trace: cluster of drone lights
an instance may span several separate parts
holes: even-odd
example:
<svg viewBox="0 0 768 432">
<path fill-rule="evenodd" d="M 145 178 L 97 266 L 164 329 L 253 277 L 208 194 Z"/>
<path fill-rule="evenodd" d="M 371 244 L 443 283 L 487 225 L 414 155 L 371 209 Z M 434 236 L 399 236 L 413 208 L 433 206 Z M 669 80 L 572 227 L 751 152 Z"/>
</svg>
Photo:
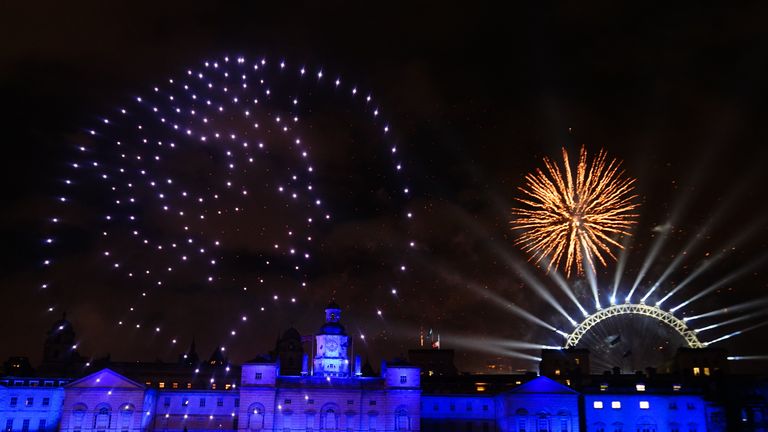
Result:
<svg viewBox="0 0 768 432">
<path fill-rule="evenodd" d="M 559 166 L 548 158 L 544 159 L 546 171 L 539 170 L 526 176 L 526 186 L 520 189 L 525 197 L 517 199 L 527 207 L 513 209 L 512 229 L 523 231 L 517 242 L 533 261 L 546 267 L 546 274 L 577 306 L 584 318 L 580 320 L 573 319 L 551 295 L 540 295 L 545 286 L 519 263 L 508 260 L 529 286 L 548 303 L 556 302 L 555 309 L 564 314 L 574 328 L 570 333 L 535 316 L 516 312 L 519 307 L 498 296 L 490 296 L 493 301 L 534 324 L 556 332 L 564 338 L 563 348 L 575 347 L 586 333 L 603 320 L 620 315 L 645 316 L 666 324 L 677 332 L 690 348 L 702 348 L 768 325 L 768 321 L 763 321 L 706 341 L 699 340 L 700 334 L 766 315 L 766 299 L 759 299 L 686 317 L 683 308 L 755 269 L 767 259 L 764 255 L 730 272 L 715 282 L 697 290 L 666 311 L 661 306 L 674 295 L 679 295 L 717 262 L 723 259 L 754 232 L 754 224 L 732 238 L 722 251 L 695 266 L 685 279 L 655 301 L 647 304 L 699 242 L 701 237 L 693 237 L 668 266 L 658 279 L 649 283 L 647 291 L 638 303 L 632 302 L 633 293 L 647 280 L 647 273 L 659 254 L 667 235 L 657 237 L 623 303 L 616 302 L 628 254 L 625 246 L 631 237 L 630 230 L 636 219 L 632 179 L 624 178 L 618 161 L 607 162 L 606 155 L 602 150 L 592 162 L 588 162 L 586 150 L 582 147 L 575 177 L 573 176 L 567 152 L 563 149 L 563 165 Z M 598 281 L 595 272 L 595 259 L 605 266 L 605 255 L 615 259 L 611 247 L 621 249 L 607 308 L 601 305 Z M 573 268 L 586 279 L 594 296 L 594 312 L 580 303 L 566 280 L 557 270 L 562 266 L 569 277 Z M 741 315 L 694 328 L 689 324 L 695 320 L 713 319 L 735 312 Z M 622 245 L 615 237 L 626 237 Z M 714 217 L 706 225 L 707 229 L 714 221 Z"/>
<path fill-rule="evenodd" d="M 305 268 L 313 256 L 320 225 L 333 223 L 333 213 L 321 195 L 323 184 L 316 184 L 318 167 L 312 163 L 311 153 L 330 143 L 313 141 L 311 115 L 323 109 L 311 104 L 313 95 L 321 91 L 359 110 L 361 118 L 369 118 L 370 141 L 382 143 L 381 153 L 391 158 L 392 168 L 401 185 L 395 193 L 405 199 L 412 193 L 403 177 L 404 163 L 390 129 L 372 95 L 321 70 L 280 62 L 225 56 L 217 60 L 211 60 L 140 95 L 84 132 L 86 137 L 77 148 L 77 157 L 70 162 L 69 176 L 63 179 L 65 192 L 57 198 L 63 207 L 79 204 L 77 211 L 94 211 L 97 223 L 83 222 L 99 239 L 97 253 L 103 266 L 125 277 L 137 290 L 137 300 L 116 324 L 162 332 L 162 324 L 144 322 L 137 310 L 140 300 L 169 285 L 184 283 L 225 286 L 260 296 L 262 312 L 268 303 L 286 299 L 295 304 L 310 282 Z M 242 237 L 261 239 L 258 267 L 265 275 L 240 282 L 236 271 L 220 270 L 231 256 L 221 252 L 230 244 L 242 241 Z M 41 264 L 53 268 L 55 247 L 59 241 L 56 228 L 76 221 L 66 219 L 66 207 L 50 218 L 51 231 L 42 241 L 51 254 Z M 291 280 L 296 289 L 288 293 L 274 292 L 269 277 Z M 250 310 L 237 311 L 230 334 L 237 335 L 237 324 L 247 323 Z M 393 279 L 407 270 L 405 262 L 392 263 Z M 260 226 L 260 221 L 278 219 L 279 232 L 272 226 Z M 415 216 L 407 207 L 401 216 L 407 221 Z M 407 240 L 403 249 L 415 248 L 415 241 Z M 41 288 L 49 288 L 54 282 L 45 280 Z M 374 313 L 381 318 L 383 307 L 378 306 Z M 77 189 L 88 189 L 78 195 Z"/>
</svg>

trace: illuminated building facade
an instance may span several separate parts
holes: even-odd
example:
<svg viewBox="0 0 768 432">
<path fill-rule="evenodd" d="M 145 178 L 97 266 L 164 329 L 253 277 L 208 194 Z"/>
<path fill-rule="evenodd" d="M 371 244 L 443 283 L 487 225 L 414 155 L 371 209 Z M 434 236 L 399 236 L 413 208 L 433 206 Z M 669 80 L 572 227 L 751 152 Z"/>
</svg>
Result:
<svg viewBox="0 0 768 432">
<path fill-rule="evenodd" d="M 220 346 L 205 361 L 197 354 L 194 342 L 174 363 L 135 363 L 85 359 L 75 352 L 73 327 L 64 319 L 54 324 L 46 339 L 43 363 L 35 374 L 23 357 L 13 357 L 4 363 L 5 376 L 0 377 L 0 426 L 5 431 L 127 432 L 142 431 L 322 431 L 571 432 L 635 432 L 766 431 L 768 384 L 763 379 L 722 380 L 725 372 L 717 352 L 685 351 L 678 360 L 681 373 L 657 374 L 651 370 L 646 373 L 622 374 L 617 371 L 591 376 L 588 353 L 582 350 L 543 350 L 540 373 L 496 374 L 464 374 L 455 370 L 452 350 L 411 350 L 408 362 L 400 360 L 382 363 L 379 374 L 368 364 L 362 365 L 357 355 L 350 361 L 351 347 L 341 320 L 341 308 L 333 302 L 325 310 L 325 322 L 315 336 L 303 338 L 296 329 L 289 329 L 278 339 L 274 351 L 239 365 L 231 364 Z M 312 346 L 309 353 L 303 352 L 306 344 Z"/>
</svg>

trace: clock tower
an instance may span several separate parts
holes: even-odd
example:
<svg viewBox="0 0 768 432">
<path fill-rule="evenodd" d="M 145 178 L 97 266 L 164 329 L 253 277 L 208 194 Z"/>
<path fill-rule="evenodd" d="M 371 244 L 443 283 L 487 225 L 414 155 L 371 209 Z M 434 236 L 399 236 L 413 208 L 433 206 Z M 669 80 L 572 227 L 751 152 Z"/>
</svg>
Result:
<svg viewBox="0 0 768 432">
<path fill-rule="evenodd" d="M 332 301 L 325 309 L 325 322 L 316 336 L 316 351 L 314 361 L 314 376 L 324 376 L 349 377 L 348 342 L 348 338 L 345 329 L 340 323 L 340 317 L 341 309 L 339 305 Z"/>
</svg>

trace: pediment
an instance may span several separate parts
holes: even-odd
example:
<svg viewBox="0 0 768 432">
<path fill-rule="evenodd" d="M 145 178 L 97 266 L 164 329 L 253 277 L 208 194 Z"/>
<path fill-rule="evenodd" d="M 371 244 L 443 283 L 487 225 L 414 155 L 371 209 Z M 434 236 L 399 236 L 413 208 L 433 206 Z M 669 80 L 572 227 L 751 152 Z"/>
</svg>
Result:
<svg viewBox="0 0 768 432">
<path fill-rule="evenodd" d="M 68 384 L 66 387 L 71 388 L 99 388 L 122 389 L 144 389 L 144 385 L 127 378 L 120 374 L 109 369 L 103 369 L 99 371 Z"/>
</svg>

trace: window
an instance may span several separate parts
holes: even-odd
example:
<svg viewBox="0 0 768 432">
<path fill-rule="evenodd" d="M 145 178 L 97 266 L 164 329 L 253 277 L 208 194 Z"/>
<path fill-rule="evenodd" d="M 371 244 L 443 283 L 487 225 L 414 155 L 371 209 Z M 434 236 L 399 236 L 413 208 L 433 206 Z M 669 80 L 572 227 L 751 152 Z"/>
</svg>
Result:
<svg viewBox="0 0 768 432">
<path fill-rule="evenodd" d="M 642 409 L 649 409 L 649 402 L 647 401 L 640 401 L 639 404 L 639 408 Z"/>
<path fill-rule="evenodd" d="M 314 399 L 307 399 L 307 403 L 310 404 L 314 404 Z"/>
<path fill-rule="evenodd" d="M 568 432 L 568 420 L 564 419 L 561 419 L 560 422 L 560 431 L 563 432 Z"/>
<path fill-rule="evenodd" d="M 353 405 L 354 401 L 352 400 L 347 400 L 347 405 Z"/>
<path fill-rule="evenodd" d="M 671 423 L 670 426 L 670 432 L 680 432 L 679 424 L 675 423 Z"/>
<path fill-rule="evenodd" d="M 561 373 L 560 369 L 556 369 L 554 372 L 556 376 L 562 375 L 561 374 Z"/>
<path fill-rule="evenodd" d="M 30 421 L 29 419 L 24 419 L 23 422 L 22 427 L 22 431 L 25 432 L 29 431 L 29 427 Z"/>
<path fill-rule="evenodd" d="M 706 376 L 710 376 L 710 368 L 708 367 L 704 367 L 703 370 L 704 375 Z"/>
<path fill-rule="evenodd" d="M 681 385 L 677 384 L 676 384 L 674 385 L 673 386 L 673 391 L 680 391 L 681 389 Z"/>
<path fill-rule="evenodd" d="M 34 400 L 34 398 L 32 397 L 27 397 L 25 400 L 25 406 L 28 407 L 33 406 Z"/>
<path fill-rule="evenodd" d="M 262 378 L 262 373 L 260 372 L 256 372 L 255 375 L 255 380 L 261 380 Z"/>
<path fill-rule="evenodd" d="M 636 391 L 641 392 L 642 392 L 646 391 L 646 387 L 645 384 L 637 384 L 636 387 Z"/>
<path fill-rule="evenodd" d="M 611 403 L 611 407 L 614 409 L 620 409 L 621 407 L 621 402 L 619 401 L 612 401 Z"/>
<path fill-rule="evenodd" d="M 171 403 L 170 397 L 165 397 L 164 402 L 164 407 L 169 407 L 170 405 L 170 401 Z"/>
<path fill-rule="evenodd" d="M 192 387 L 192 383 L 190 382 L 188 382 L 186 386 L 187 389 L 191 389 Z"/>
<path fill-rule="evenodd" d="M 450 407 L 450 411 L 453 411 L 451 412 L 455 411 L 455 404 L 452 402 L 451 401 Z"/>
<path fill-rule="evenodd" d="M 5 429 L 3 429 L 7 432 L 11 432 L 13 428 L 13 418 L 9 418 L 6 420 Z"/>
<path fill-rule="evenodd" d="M 285 399 L 284 402 L 285 405 L 290 404 L 291 404 L 291 399 Z"/>
<path fill-rule="evenodd" d="M 377 401 L 375 400 L 370 400 L 369 403 L 370 406 L 375 406 L 377 403 Z"/>
<path fill-rule="evenodd" d="M 50 398 L 46 397 L 42 399 L 42 406 L 49 406 L 50 404 Z"/>
<path fill-rule="evenodd" d="M 608 385 L 606 384 L 601 384 L 600 387 L 600 391 L 604 391 L 603 392 L 607 390 L 608 389 Z"/>
<path fill-rule="evenodd" d="M 439 405 L 437 404 L 433 404 L 433 411 L 438 411 L 439 409 Z"/>
<path fill-rule="evenodd" d="M 38 431 L 44 431 L 45 429 L 46 423 L 46 419 L 40 419 L 38 423 Z"/>
<path fill-rule="evenodd" d="M 162 389 L 165 388 L 165 382 L 159 382 L 158 384 L 158 388 Z"/>
<path fill-rule="evenodd" d="M 172 384 L 172 388 L 174 389 L 178 389 L 179 387 L 179 383 L 177 382 L 173 382 Z"/>
<path fill-rule="evenodd" d="M 199 407 L 205 407 L 206 403 L 206 399 L 204 398 L 200 398 L 199 401 Z"/>
<path fill-rule="evenodd" d="M 234 407 L 238 408 L 240 404 L 240 400 L 239 398 L 235 398 L 234 401 Z"/>
<path fill-rule="evenodd" d="M 697 425 L 694 423 L 689 423 L 688 428 L 688 432 L 697 432 Z"/>
<path fill-rule="evenodd" d="M 223 398 L 219 397 L 218 399 L 217 397 L 217 407 L 222 407 L 223 405 Z"/>
<path fill-rule="evenodd" d="M 603 402 L 601 401 L 593 401 L 593 408 L 596 409 L 602 409 L 603 407 Z"/>
<path fill-rule="evenodd" d="M 482 406 L 482 410 L 484 411 L 488 411 L 488 406 L 489 405 L 485 404 Z"/>
<path fill-rule="evenodd" d="M 52 381 L 44 381 L 44 386 L 47 387 L 52 387 L 54 386 L 54 382 Z"/>
<path fill-rule="evenodd" d="M 701 372 L 699 367 L 694 367 L 693 370 L 693 375 L 696 376 L 700 376 Z"/>
<path fill-rule="evenodd" d="M 401 376 L 400 377 L 400 384 L 404 384 L 407 383 L 407 376 L 403 375 Z"/>
<path fill-rule="evenodd" d="M 12 407 L 13 407 L 17 406 L 18 402 L 18 397 L 11 397 L 10 400 L 9 406 Z"/>
</svg>

